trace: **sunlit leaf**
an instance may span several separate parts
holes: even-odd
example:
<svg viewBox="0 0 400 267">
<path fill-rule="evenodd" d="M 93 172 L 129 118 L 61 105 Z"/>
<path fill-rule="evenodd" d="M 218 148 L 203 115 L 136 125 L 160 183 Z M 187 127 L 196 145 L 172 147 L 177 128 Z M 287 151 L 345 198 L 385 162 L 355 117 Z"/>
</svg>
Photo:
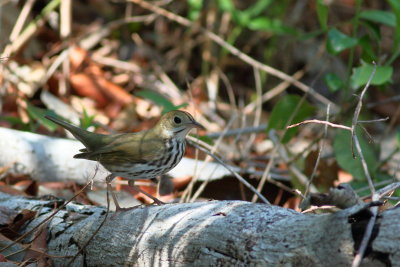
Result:
<svg viewBox="0 0 400 267">
<path fill-rule="evenodd" d="M 149 90 L 141 90 L 136 93 L 136 95 L 149 100 L 153 102 L 157 105 L 163 107 L 163 113 L 165 113 L 169 111 L 179 109 L 188 105 L 186 103 L 176 106 L 164 96 L 156 92 Z"/>
<path fill-rule="evenodd" d="M 319 22 L 321 27 L 324 31 L 327 30 L 328 12 L 329 11 L 327 6 L 324 2 L 323 0 L 317 0 L 317 9 L 316 9 Z"/>
<path fill-rule="evenodd" d="M 364 19 L 374 22 L 381 23 L 392 27 L 396 27 L 396 17 L 394 13 L 386 11 L 380 10 L 366 10 L 361 12 L 359 16 Z"/>
<path fill-rule="evenodd" d="M 261 15 L 270 5 L 273 1 L 274 0 L 259 0 L 255 3 L 251 5 L 244 11 L 249 17 L 253 17 Z"/>
<path fill-rule="evenodd" d="M 346 49 L 356 46 L 358 43 L 358 39 L 348 36 L 344 34 L 336 29 L 332 29 L 328 32 L 328 36 L 327 47 L 328 51 L 334 55 L 339 53 Z"/>
<path fill-rule="evenodd" d="M 27 104 L 27 111 L 30 117 L 39 122 L 47 129 L 50 131 L 52 131 L 56 130 L 58 126 L 50 121 L 43 116 L 48 115 L 54 115 L 54 112 L 46 109 L 40 108 L 37 107 L 28 102 L 26 102 Z"/>
<path fill-rule="evenodd" d="M 249 29 L 253 30 L 257 30 L 271 32 L 279 34 L 295 34 L 296 30 L 285 25 L 284 25 L 282 21 L 277 19 L 272 19 L 265 17 L 256 17 L 258 18 L 251 19 L 248 23 L 247 25 Z"/>
<path fill-rule="evenodd" d="M 203 4 L 203 0 L 188 0 L 188 4 L 189 8 L 188 12 L 188 16 L 190 20 L 195 20 L 198 18 L 202 8 Z"/>
<path fill-rule="evenodd" d="M 217 2 L 219 7 L 222 11 L 229 12 L 233 12 L 235 9 L 235 7 L 232 0 L 218 0 Z"/>
<path fill-rule="evenodd" d="M 351 78 L 351 84 L 354 89 L 358 88 L 362 86 L 366 85 L 373 71 L 374 66 L 369 64 L 365 64 L 361 66 L 353 69 L 353 72 Z M 371 82 L 372 85 L 381 85 L 391 81 L 391 79 L 393 72 L 393 67 L 391 66 L 378 66 L 377 65 L 375 74 Z"/>
<path fill-rule="evenodd" d="M 83 109 L 83 115 L 81 119 L 80 120 L 80 127 L 84 129 L 88 129 L 89 127 L 93 125 L 93 123 L 95 116 L 93 115 L 89 115 L 86 111 L 86 109 Z"/>
</svg>

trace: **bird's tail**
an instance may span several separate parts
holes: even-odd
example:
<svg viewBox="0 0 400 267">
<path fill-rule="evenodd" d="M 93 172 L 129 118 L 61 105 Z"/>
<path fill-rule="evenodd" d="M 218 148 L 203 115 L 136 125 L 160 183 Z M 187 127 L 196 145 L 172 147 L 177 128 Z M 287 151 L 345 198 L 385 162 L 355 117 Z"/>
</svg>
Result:
<svg viewBox="0 0 400 267">
<path fill-rule="evenodd" d="M 88 148 L 91 149 L 92 145 L 91 143 L 91 139 L 94 139 L 94 135 L 98 135 L 98 134 L 87 131 L 73 125 L 57 118 L 49 115 L 45 115 L 45 118 L 64 128 L 70 132 L 80 141 Z"/>
</svg>

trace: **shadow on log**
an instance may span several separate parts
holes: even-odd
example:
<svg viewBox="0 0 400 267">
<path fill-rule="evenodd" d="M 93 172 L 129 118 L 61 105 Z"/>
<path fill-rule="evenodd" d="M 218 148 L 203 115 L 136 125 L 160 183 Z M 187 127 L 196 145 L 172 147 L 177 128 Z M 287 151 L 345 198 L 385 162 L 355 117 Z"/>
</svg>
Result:
<svg viewBox="0 0 400 267">
<path fill-rule="evenodd" d="M 81 254 L 77 256 L 72 266 L 350 266 L 358 244 L 369 218 L 368 205 L 362 204 L 331 214 L 313 215 L 300 213 L 275 206 L 238 201 L 212 201 L 206 202 L 140 207 L 126 212 L 110 213 L 104 225 Z M 47 255 L 74 256 L 93 234 L 103 220 L 106 213 L 104 208 L 70 203 L 46 224 Z M 400 216 L 400 209 L 393 209 L 382 212 L 376 224 L 363 266 L 396 266 L 400 259 L 400 227 L 398 223 Z M 25 209 L 37 211 L 38 216 L 25 225 L 20 231 L 22 233 L 32 228 L 50 215 L 55 205 L 60 206 L 60 199 L 49 200 L 31 199 L 0 193 L 0 210 L 5 207 L 18 211 Z M 52 257 L 51 260 L 55 266 L 65 266 L 68 258 Z M 23 252 L 13 256 L 13 260 L 23 259 Z M 24 240 L 28 243 L 32 242 L 32 235 Z M 3 256 L 9 254 L 9 249 L 2 252 Z"/>
</svg>

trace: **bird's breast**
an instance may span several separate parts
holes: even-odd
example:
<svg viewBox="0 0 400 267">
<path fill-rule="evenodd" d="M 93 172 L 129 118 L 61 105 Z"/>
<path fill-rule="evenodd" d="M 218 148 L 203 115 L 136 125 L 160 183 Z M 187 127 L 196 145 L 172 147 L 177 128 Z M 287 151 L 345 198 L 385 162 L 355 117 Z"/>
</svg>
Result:
<svg viewBox="0 0 400 267">
<path fill-rule="evenodd" d="M 171 139 L 166 141 L 165 145 L 165 149 L 161 156 L 149 161 L 140 163 L 131 163 L 127 162 L 121 166 L 117 166 L 110 168 L 108 168 L 110 172 L 118 176 L 121 176 L 128 179 L 150 179 L 166 173 L 176 166 L 182 158 L 185 152 L 185 141 L 181 141 L 176 139 Z"/>
</svg>

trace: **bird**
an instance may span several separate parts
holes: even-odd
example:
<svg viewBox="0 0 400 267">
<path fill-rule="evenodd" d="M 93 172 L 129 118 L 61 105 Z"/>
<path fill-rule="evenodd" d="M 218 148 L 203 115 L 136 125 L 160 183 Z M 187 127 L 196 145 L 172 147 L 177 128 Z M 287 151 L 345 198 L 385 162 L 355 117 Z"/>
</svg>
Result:
<svg viewBox="0 0 400 267">
<path fill-rule="evenodd" d="M 185 153 L 186 143 L 186 137 L 190 130 L 194 128 L 205 129 L 205 127 L 196 121 L 190 113 L 179 110 L 174 110 L 166 113 L 161 117 L 154 127 L 143 131 L 131 133 L 122 133 L 106 135 L 87 131 L 55 117 L 50 115 L 45 115 L 45 118 L 66 129 L 85 146 L 74 158 L 95 161 L 99 162 L 106 169 L 110 172 L 106 179 L 108 189 L 110 189 L 116 207 L 116 211 L 122 211 L 128 209 L 121 208 L 113 191 L 110 183 L 115 177 L 119 176 L 128 179 L 128 184 L 136 190 L 152 198 L 157 205 L 166 204 L 134 185 L 135 180 L 140 179 L 151 179 L 166 173 L 176 166 L 180 161 Z"/>
</svg>

